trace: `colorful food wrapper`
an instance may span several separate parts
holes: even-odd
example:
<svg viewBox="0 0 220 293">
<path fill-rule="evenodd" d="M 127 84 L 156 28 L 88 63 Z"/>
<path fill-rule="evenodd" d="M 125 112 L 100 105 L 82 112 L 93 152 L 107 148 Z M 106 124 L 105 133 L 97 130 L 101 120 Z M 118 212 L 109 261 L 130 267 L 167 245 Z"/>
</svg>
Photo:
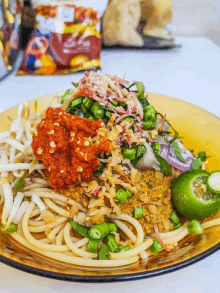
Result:
<svg viewBox="0 0 220 293">
<path fill-rule="evenodd" d="M 101 0 L 57 1 L 46 2 L 42 0 L 34 1 L 35 7 L 35 22 L 34 29 L 27 44 L 22 64 L 17 74 L 35 74 L 42 75 L 61 74 L 94 68 L 101 68 L 100 56 L 101 48 L 100 19 L 107 5 L 107 0 Z"/>
<path fill-rule="evenodd" d="M 22 4 L 22 0 L 13 0 L 9 1 L 5 0 L 1 0 L 0 3 L 0 55 L 2 55 L 6 68 L 10 70 L 16 59 L 18 53 L 20 40 L 20 26 L 21 20 Z"/>
<path fill-rule="evenodd" d="M 107 8 L 103 17 L 102 29 L 103 37 L 103 44 L 106 46 L 119 46 L 138 47 L 153 48 L 172 47 L 175 45 L 171 30 L 172 14 L 172 0 L 110 0 Z"/>
</svg>

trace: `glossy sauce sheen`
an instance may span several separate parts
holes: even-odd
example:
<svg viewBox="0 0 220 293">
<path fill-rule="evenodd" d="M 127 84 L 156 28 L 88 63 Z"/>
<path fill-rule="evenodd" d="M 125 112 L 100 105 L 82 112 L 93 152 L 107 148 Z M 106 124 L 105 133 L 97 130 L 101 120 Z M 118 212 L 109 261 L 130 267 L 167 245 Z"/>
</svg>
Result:
<svg viewBox="0 0 220 293">
<path fill-rule="evenodd" d="M 81 181 L 87 181 L 92 178 L 92 174 L 99 166 L 100 162 L 97 158 L 97 155 L 110 151 L 110 144 L 108 140 L 104 138 L 101 138 L 98 144 L 94 144 L 91 139 L 97 135 L 98 128 L 103 127 L 104 123 L 101 119 L 94 121 L 79 117 L 75 117 L 70 114 L 64 112 L 62 108 L 53 108 L 49 107 L 46 112 L 46 117 L 37 125 L 37 135 L 33 137 L 33 141 L 32 146 L 35 156 L 39 159 L 43 160 L 44 165 L 49 173 L 52 187 L 58 189 L 75 183 Z"/>
</svg>

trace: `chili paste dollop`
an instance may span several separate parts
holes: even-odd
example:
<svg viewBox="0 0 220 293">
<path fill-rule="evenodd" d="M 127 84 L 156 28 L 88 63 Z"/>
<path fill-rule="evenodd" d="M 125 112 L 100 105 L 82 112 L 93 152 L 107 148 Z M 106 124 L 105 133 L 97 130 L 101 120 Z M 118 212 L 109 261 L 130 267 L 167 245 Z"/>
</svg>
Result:
<svg viewBox="0 0 220 293">
<path fill-rule="evenodd" d="M 92 139 L 97 135 L 97 130 L 105 125 L 101 119 L 94 121 L 79 117 L 75 117 L 70 114 L 64 112 L 62 108 L 55 108 L 49 107 L 46 112 L 44 117 L 37 127 L 37 134 L 33 138 L 32 147 L 35 155 L 38 159 L 42 160 L 45 167 L 49 173 L 51 183 L 51 187 L 57 189 L 68 186 L 80 181 L 87 181 L 93 177 L 93 173 L 99 166 L 100 162 L 97 158 L 98 154 L 108 153 L 110 150 L 110 142 L 105 138 L 101 137 L 95 144 Z"/>
</svg>

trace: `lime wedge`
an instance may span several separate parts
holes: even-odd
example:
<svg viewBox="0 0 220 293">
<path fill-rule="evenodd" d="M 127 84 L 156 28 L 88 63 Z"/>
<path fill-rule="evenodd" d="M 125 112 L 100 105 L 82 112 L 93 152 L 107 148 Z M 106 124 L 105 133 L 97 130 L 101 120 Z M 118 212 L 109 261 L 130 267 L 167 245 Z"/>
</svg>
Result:
<svg viewBox="0 0 220 293">
<path fill-rule="evenodd" d="M 219 194 L 220 192 L 220 171 L 213 171 L 208 178 L 207 183 L 207 185 L 208 189 L 215 193 Z"/>
<path fill-rule="evenodd" d="M 177 211 L 182 215 L 190 219 L 202 220 L 209 216 L 209 215 L 217 213 L 220 208 L 220 197 L 214 192 L 208 189 L 207 182 L 210 175 L 209 173 L 203 170 L 191 170 L 183 173 L 173 181 L 172 186 L 172 201 Z"/>
</svg>

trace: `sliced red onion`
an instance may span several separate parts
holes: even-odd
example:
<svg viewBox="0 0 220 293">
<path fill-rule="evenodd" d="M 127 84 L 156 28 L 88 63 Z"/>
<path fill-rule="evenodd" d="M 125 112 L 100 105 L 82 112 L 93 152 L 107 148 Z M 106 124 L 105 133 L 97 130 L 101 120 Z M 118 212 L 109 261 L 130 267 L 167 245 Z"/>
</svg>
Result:
<svg viewBox="0 0 220 293">
<path fill-rule="evenodd" d="M 155 156 L 155 155 L 150 145 L 151 144 L 145 143 L 144 144 L 145 148 L 146 146 L 146 150 L 143 156 L 138 162 L 136 166 L 139 169 L 148 169 L 153 168 L 157 170 L 161 170 L 160 169 L 157 165 L 159 165 L 159 163 Z"/>
<path fill-rule="evenodd" d="M 155 223 L 154 227 L 155 233 L 157 238 L 161 245 L 166 251 L 170 251 L 170 250 L 163 242 L 159 234 L 158 227 Z"/>
<path fill-rule="evenodd" d="M 159 154 L 162 157 L 171 165 L 176 168 L 185 172 L 186 171 L 191 170 L 191 165 L 192 163 L 195 159 L 192 155 L 189 150 L 187 150 L 184 146 L 184 150 L 181 146 L 180 151 L 182 156 L 185 159 L 186 163 L 185 163 L 179 159 L 176 155 L 173 147 L 171 146 L 168 147 L 168 145 L 161 145 L 161 148 Z M 176 139 L 176 141 L 178 144 L 180 146 L 178 141 Z M 182 144 L 180 145 L 183 146 Z"/>
</svg>

